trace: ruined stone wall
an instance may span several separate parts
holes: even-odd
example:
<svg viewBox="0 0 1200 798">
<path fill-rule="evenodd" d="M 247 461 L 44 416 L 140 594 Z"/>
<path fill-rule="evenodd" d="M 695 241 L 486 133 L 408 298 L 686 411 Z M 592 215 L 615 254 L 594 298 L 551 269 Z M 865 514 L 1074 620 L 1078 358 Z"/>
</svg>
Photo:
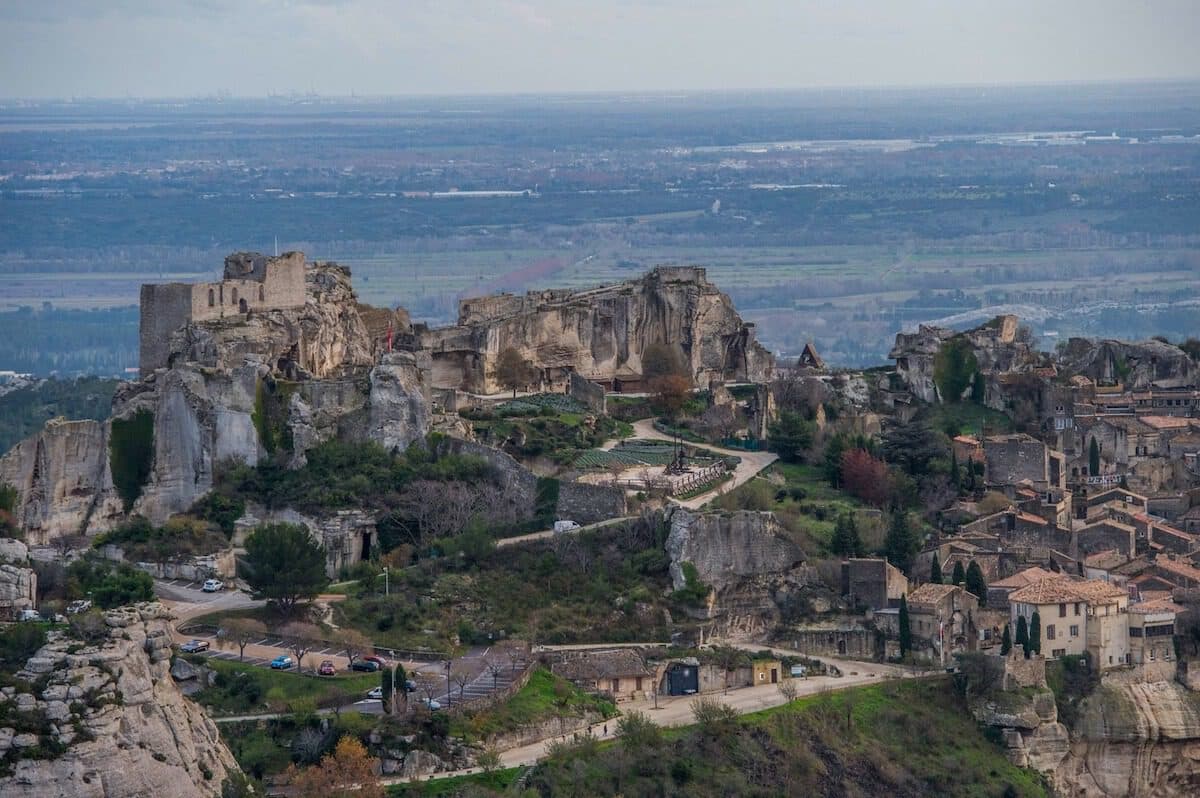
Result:
<svg viewBox="0 0 1200 798">
<path fill-rule="evenodd" d="M 573 372 L 569 375 L 568 388 L 568 395 L 585 406 L 591 411 L 601 414 L 606 413 L 606 396 L 605 389 L 600 385 Z"/>
<path fill-rule="evenodd" d="M 1028 437 L 1014 435 L 999 440 L 989 439 L 984 441 L 984 449 L 986 464 L 986 480 L 991 485 L 1013 485 L 1025 479 L 1043 487 L 1047 484 L 1048 473 L 1047 458 L 1047 449 L 1044 443 Z"/>
<path fill-rule="evenodd" d="M 792 649 L 811 656 L 842 656 L 871 659 L 882 659 L 881 637 L 871 630 L 861 628 L 845 629 L 801 629 L 788 629 L 778 639 Z"/>
<path fill-rule="evenodd" d="M 626 515 L 629 510 L 625 491 L 617 487 L 569 481 L 560 481 L 557 508 L 557 518 L 572 520 L 581 524 L 588 524 Z"/>
</svg>

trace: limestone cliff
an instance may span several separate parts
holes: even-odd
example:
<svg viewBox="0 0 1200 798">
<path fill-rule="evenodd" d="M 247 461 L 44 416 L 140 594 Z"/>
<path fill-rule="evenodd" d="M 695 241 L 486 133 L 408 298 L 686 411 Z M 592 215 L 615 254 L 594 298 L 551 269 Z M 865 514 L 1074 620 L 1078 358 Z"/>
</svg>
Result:
<svg viewBox="0 0 1200 798">
<path fill-rule="evenodd" d="M 1193 385 L 1200 381 L 1200 366 L 1178 347 L 1155 340 L 1132 342 L 1078 338 L 1071 338 L 1056 356 L 1061 369 L 1086 376 L 1100 384 L 1124 383 L 1126 387 L 1138 389 L 1147 388 L 1157 381 L 1172 384 Z"/>
<path fill-rule="evenodd" d="M 1085 701 L 1076 727 L 1072 731 L 1069 755 L 1054 772 L 1053 779 L 1057 792 L 1065 798 L 1152 798 L 1171 798 L 1200 795 L 1200 696 L 1172 681 L 1104 685 Z"/>
<path fill-rule="evenodd" d="M 0 619 L 14 616 L 21 610 L 36 607 L 37 581 L 36 574 L 30 566 L 28 558 L 28 549 L 23 542 L 6 538 L 0 538 Z"/>
<path fill-rule="evenodd" d="M 770 632 L 777 626 L 798 594 L 818 580 L 805 564 L 805 553 L 789 537 L 772 512 L 697 513 L 678 507 L 666 510 L 665 521 L 669 527 L 666 550 L 670 560 L 669 570 L 675 590 L 680 590 L 688 586 L 687 572 L 694 567 L 696 579 L 710 588 L 707 604 L 697 615 L 714 623 L 714 632 L 722 636 L 746 638 Z"/>
<path fill-rule="evenodd" d="M 158 604 L 144 604 L 104 613 L 106 629 L 93 642 L 82 642 L 56 632 L 15 677 L 17 685 L 0 689 L 0 760 L 6 769 L 0 779 L 0 794 L 10 798 L 43 798 L 51 796 L 86 798 L 138 798 L 219 796 L 226 777 L 239 771 L 232 755 L 219 738 L 216 726 L 200 707 L 182 697 L 170 675 L 170 636 L 167 612 Z"/>
<path fill-rule="evenodd" d="M 458 326 L 424 331 L 421 344 L 432 354 L 434 386 L 486 393 L 501 391 L 493 370 L 501 352 L 510 347 L 517 349 L 536 369 L 534 384 L 565 385 L 572 371 L 604 384 L 616 380 L 635 384 L 642 376 L 642 354 L 651 344 L 667 344 L 676 349 L 694 380 L 703 386 L 712 381 L 766 381 L 773 368 L 773 358 L 755 339 L 753 326 L 741 320 L 728 296 L 707 280 L 704 268 L 662 266 L 640 279 L 588 290 L 551 290 L 530 292 L 524 296 L 505 295 L 468 299 L 461 302 Z"/>
<path fill-rule="evenodd" d="M 255 464 L 267 456 L 279 458 L 294 468 L 304 464 L 306 450 L 333 437 L 352 441 L 373 440 L 391 449 L 402 449 L 427 435 L 431 422 L 427 360 L 415 353 L 386 352 L 388 334 L 410 334 L 406 312 L 375 309 L 356 302 L 347 268 L 327 263 L 304 264 L 303 257 L 294 253 L 278 258 L 231 255 L 232 262 L 303 269 L 303 300 L 237 312 L 184 314 L 163 348 L 155 339 L 155 357 L 168 364 L 120 387 L 114 396 L 112 416 L 106 423 L 54 421 L 0 458 L 0 480 L 15 485 L 20 495 L 15 515 L 31 543 L 44 544 L 64 535 L 109 529 L 124 517 L 125 504 L 157 523 L 188 508 L 212 487 L 215 469 L 228 462 Z M 122 463 L 120 471 L 148 472 L 133 496 L 114 485 L 113 426 L 148 416 L 152 419 L 149 463 Z M 167 286 L 171 292 L 144 292 L 142 313 L 153 315 L 159 328 L 173 310 L 154 307 L 153 298 L 193 286 Z M 248 283 L 229 279 L 212 290 L 235 284 L 246 290 Z M 191 293 L 204 311 L 203 291 Z"/>
</svg>

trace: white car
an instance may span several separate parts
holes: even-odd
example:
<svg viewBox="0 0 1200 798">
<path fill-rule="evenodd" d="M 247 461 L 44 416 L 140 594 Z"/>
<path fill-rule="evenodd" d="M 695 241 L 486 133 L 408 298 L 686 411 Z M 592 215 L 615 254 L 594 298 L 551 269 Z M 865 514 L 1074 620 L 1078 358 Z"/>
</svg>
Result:
<svg viewBox="0 0 1200 798">
<path fill-rule="evenodd" d="M 92 603 L 90 600 L 83 599 L 79 600 L 73 601 L 67 606 L 66 611 L 68 615 L 72 615 L 87 611 L 92 608 Z"/>
<path fill-rule="evenodd" d="M 367 692 L 367 697 L 370 699 L 382 700 L 383 694 L 382 687 L 376 687 Z"/>
<path fill-rule="evenodd" d="M 202 592 L 217 592 L 223 590 L 224 586 L 222 581 L 215 579 L 208 579 L 203 583 Z"/>
<path fill-rule="evenodd" d="M 558 520 L 554 522 L 553 531 L 556 533 L 562 533 L 569 532 L 580 529 L 580 525 L 572 520 Z"/>
<path fill-rule="evenodd" d="M 426 699 L 422 702 L 425 707 L 431 711 L 437 711 L 441 709 L 442 705 L 437 701 L 433 699 Z"/>
<path fill-rule="evenodd" d="M 43 621 L 42 617 L 36 609 L 22 609 L 19 614 L 18 619 L 21 622 L 34 622 Z"/>
</svg>

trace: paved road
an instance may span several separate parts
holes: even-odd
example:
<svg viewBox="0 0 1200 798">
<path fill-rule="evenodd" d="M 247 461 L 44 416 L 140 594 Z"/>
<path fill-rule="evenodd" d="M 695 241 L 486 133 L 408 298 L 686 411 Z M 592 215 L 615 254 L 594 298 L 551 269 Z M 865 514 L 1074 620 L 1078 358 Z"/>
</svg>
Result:
<svg viewBox="0 0 1200 798">
<path fill-rule="evenodd" d="M 497 547 L 511 546 L 553 537 L 556 533 L 552 529 L 523 535 L 499 539 L 495 542 Z M 637 516 L 625 516 L 608 519 L 591 524 L 581 526 L 576 529 L 556 534 L 571 534 L 578 532 L 593 530 L 615 525 L 630 520 L 634 520 Z"/>
</svg>

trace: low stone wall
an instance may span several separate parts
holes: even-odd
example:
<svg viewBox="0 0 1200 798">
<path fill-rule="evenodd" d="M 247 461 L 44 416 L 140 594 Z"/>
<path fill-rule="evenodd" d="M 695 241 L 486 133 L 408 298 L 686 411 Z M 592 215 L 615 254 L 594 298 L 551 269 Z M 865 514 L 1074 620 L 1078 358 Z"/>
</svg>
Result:
<svg viewBox="0 0 1200 798">
<path fill-rule="evenodd" d="M 801 653 L 812 656 L 841 656 L 871 659 L 882 659 L 884 651 L 881 637 L 875 631 L 859 628 L 852 629 L 791 629 L 779 636 L 779 642 Z"/>
<path fill-rule="evenodd" d="M 229 548 L 207 555 L 197 556 L 170 562 L 129 562 L 122 548 L 116 545 L 106 545 L 99 548 L 101 556 L 113 562 L 126 562 L 158 579 L 185 579 L 189 581 L 202 581 L 215 577 L 226 579 L 236 578 L 236 556 L 233 548 Z"/>
<path fill-rule="evenodd" d="M 501 734 L 489 736 L 484 744 L 498 752 L 502 752 L 556 737 L 573 735 L 578 732 L 586 732 L 592 724 L 603 721 L 603 716 L 594 712 L 588 712 L 578 716 L 561 718 L 550 718 L 534 724 Z M 609 720 L 615 727 L 617 719 Z"/>
<path fill-rule="evenodd" d="M 1021 646 L 1014 646 L 1008 656 L 1004 658 L 1003 689 L 1008 690 L 1031 687 L 1036 688 L 1043 688 L 1047 687 L 1046 676 L 1046 660 L 1041 656 L 1034 656 L 1028 659 L 1024 657 Z"/>
</svg>

